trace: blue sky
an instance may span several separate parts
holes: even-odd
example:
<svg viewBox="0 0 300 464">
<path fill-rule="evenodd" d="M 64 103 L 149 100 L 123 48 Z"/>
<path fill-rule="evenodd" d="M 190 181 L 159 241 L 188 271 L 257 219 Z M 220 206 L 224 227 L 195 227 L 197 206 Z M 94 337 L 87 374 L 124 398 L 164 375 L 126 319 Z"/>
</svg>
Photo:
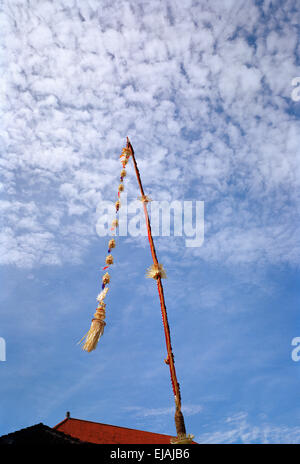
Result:
<svg viewBox="0 0 300 464">
<path fill-rule="evenodd" d="M 108 241 L 96 234 L 97 210 L 102 201 L 115 200 L 120 167 L 119 156 L 128 134 L 134 146 L 146 193 L 154 200 L 201 200 L 205 202 L 205 240 L 200 248 L 187 248 L 183 237 L 157 237 L 155 241 L 159 258 L 167 272 L 164 288 L 187 431 L 202 443 L 300 443 L 300 364 L 291 360 L 291 340 L 300 335 L 299 298 L 299 141 L 300 102 L 292 101 L 292 80 L 300 75 L 299 8 L 293 1 L 178 1 L 28 1 L 14 0 L 4 5 L 0 14 L 1 34 L 1 152 L 1 293 L 0 336 L 6 340 L 6 362 L 0 362 L 0 435 L 40 422 L 52 426 L 61 421 L 68 409 L 73 417 L 175 435 L 173 401 L 168 369 L 163 361 L 166 355 L 158 297 L 154 282 L 144 276 L 151 259 L 147 238 L 120 237 L 117 241 L 110 290 L 106 300 L 106 330 L 95 352 L 86 353 L 76 344 L 88 329 L 95 309 Z M 129 199 L 135 200 L 139 193 L 133 167 L 130 162 L 125 187 Z"/>
</svg>

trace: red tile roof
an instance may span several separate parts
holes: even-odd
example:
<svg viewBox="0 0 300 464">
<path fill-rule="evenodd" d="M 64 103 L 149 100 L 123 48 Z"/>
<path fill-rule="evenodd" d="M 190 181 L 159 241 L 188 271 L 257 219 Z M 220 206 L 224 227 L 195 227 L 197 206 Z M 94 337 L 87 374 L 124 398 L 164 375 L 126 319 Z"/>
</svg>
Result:
<svg viewBox="0 0 300 464">
<path fill-rule="evenodd" d="M 110 425 L 72 418 L 67 417 L 53 428 L 85 442 L 97 444 L 170 444 L 172 436 L 155 433 L 133 429 Z"/>
</svg>

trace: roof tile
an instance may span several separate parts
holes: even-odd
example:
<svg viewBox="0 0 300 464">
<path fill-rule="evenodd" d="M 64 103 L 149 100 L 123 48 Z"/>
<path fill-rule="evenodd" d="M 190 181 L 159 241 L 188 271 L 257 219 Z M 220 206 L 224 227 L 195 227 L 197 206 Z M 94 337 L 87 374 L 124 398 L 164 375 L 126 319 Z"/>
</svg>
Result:
<svg viewBox="0 0 300 464">
<path fill-rule="evenodd" d="M 66 418 L 53 428 L 85 442 L 97 444 L 170 444 L 170 440 L 175 437 L 166 435 L 133 429 L 99 423 L 73 418 Z"/>
</svg>

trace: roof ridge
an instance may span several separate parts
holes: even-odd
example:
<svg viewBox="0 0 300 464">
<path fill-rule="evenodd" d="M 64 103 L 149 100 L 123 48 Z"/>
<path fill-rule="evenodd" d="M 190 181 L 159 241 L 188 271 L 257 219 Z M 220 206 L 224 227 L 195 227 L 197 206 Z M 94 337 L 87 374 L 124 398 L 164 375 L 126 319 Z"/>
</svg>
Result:
<svg viewBox="0 0 300 464">
<path fill-rule="evenodd" d="M 68 420 L 72 418 L 66 418 L 64 419 L 60 422 L 54 426 L 53 425 L 52 429 L 56 429 L 56 428 L 64 423 Z"/>
<path fill-rule="evenodd" d="M 109 424 L 101 423 L 89 420 L 81 419 L 70 417 L 68 418 L 66 418 L 55 426 L 52 428 L 56 429 L 57 427 L 70 420 L 75 420 L 81 422 L 86 422 L 93 423 L 98 425 L 102 425 L 116 428 L 121 429 L 119 428 L 124 429 L 131 430 L 139 432 L 151 434 L 164 436 L 165 437 L 170 437 L 174 438 L 176 436 L 172 435 L 169 435 L 155 432 L 151 432 L 143 430 L 126 427 L 113 425 Z"/>
<path fill-rule="evenodd" d="M 31 429 L 36 429 L 34 428 L 42 429 L 48 433 L 50 432 L 51 433 L 66 440 L 71 440 L 78 443 L 82 442 L 83 444 L 83 441 L 76 437 L 71 436 L 67 433 L 55 429 L 41 422 L 36 424 L 35 424 L 9 433 L 1 436 L 0 437 L 2 439 L 8 438 L 9 436 L 18 435 Z"/>
<path fill-rule="evenodd" d="M 37 427 L 38 426 L 42 426 L 40 425 L 47 427 L 49 426 L 46 426 L 41 422 L 30 426 L 24 427 L 16 431 L 10 432 L 6 434 L 0 436 L 0 438 L 3 438 L 21 431 L 27 430 L 31 428 Z"/>
</svg>

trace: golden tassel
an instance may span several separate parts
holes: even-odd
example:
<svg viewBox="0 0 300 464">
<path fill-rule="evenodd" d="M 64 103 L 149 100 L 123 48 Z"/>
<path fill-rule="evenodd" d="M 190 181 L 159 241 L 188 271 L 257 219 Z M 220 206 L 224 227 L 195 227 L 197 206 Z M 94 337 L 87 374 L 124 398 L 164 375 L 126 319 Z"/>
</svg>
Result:
<svg viewBox="0 0 300 464">
<path fill-rule="evenodd" d="M 125 175 L 127 174 L 125 169 L 123 169 L 120 174 L 120 175 L 122 178 L 127 176 Z"/>
<path fill-rule="evenodd" d="M 93 351 L 96 347 L 100 338 L 103 334 L 104 328 L 106 324 L 104 320 L 105 318 L 105 305 L 102 301 L 98 306 L 93 318 L 90 329 L 85 337 L 85 341 L 82 349 L 88 352 Z"/>
<path fill-rule="evenodd" d="M 124 185 L 121 183 L 119 186 L 118 190 L 120 191 L 118 192 L 123 192 L 124 190 Z"/>
<path fill-rule="evenodd" d="M 147 269 L 146 277 L 148 278 L 152 278 L 157 279 L 160 277 L 161 278 L 167 278 L 166 273 L 163 267 L 163 265 L 158 263 L 157 265 L 155 264 L 154 264 Z"/>
</svg>

